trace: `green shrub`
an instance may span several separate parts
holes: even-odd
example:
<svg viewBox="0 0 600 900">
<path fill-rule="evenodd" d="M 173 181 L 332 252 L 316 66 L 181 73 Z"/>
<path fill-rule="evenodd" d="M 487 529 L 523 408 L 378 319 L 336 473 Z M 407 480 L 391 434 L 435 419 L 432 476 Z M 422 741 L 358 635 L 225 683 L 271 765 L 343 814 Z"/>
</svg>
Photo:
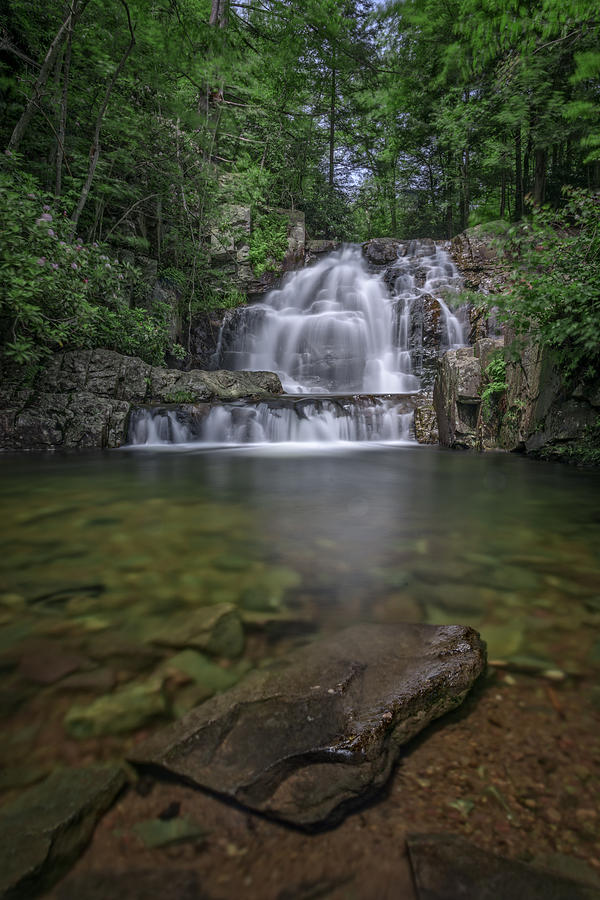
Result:
<svg viewBox="0 0 600 900">
<path fill-rule="evenodd" d="M 102 347 L 140 356 L 149 363 L 162 364 L 169 339 L 166 304 L 155 304 L 151 310 L 130 307 L 130 298 L 138 289 L 140 277 L 136 269 L 113 258 L 109 247 L 96 243 L 87 245 L 71 236 L 72 226 L 65 208 L 46 197 L 32 177 L 22 172 L 14 159 L 8 159 L 0 171 L 0 220 L 2 224 L 2 240 L 0 244 L 0 352 L 6 361 L 33 366 L 55 350 Z"/>
<path fill-rule="evenodd" d="M 266 270 L 277 271 L 277 262 L 283 259 L 288 248 L 288 223 L 286 217 L 275 213 L 258 214 L 254 217 L 250 241 L 249 258 L 255 274 L 259 278 Z"/>
<path fill-rule="evenodd" d="M 500 251 L 513 265 L 510 287 L 504 294 L 490 296 L 489 303 L 501 307 L 501 318 L 511 323 L 517 334 L 526 334 L 553 348 L 559 367 L 565 376 L 592 377 L 600 368 L 600 197 L 595 193 L 565 188 L 565 205 L 559 211 L 546 208 L 534 208 L 530 221 L 511 227 Z"/>
<path fill-rule="evenodd" d="M 503 351 L 495 351 L 484 371 L 484 387 L 481 395 L 482 403 L 482 411 L 487 418 L 491 415 L 492 399 L 506 390 L 506 363 Z"/>
</svg>

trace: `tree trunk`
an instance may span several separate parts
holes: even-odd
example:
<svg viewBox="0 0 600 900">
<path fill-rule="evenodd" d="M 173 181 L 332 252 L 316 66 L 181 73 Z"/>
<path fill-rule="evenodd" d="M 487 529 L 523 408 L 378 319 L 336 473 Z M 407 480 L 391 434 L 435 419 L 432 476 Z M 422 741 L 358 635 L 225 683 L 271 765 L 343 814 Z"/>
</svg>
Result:
<svg viewBox="0 0 600 900">
<path fill-rule="evenodd" d="M 540 206 L 544 203 L 546 180 L 547 152 L 545 148 L 536 148 L 534 157 L 535 161 L 533 198 L 535 203 Z"/>
<path fill-rule="evenodd" d="M 69 31 L 71 31 L 75 23 L 82 15 L 89 0 L 82 0 L 81 4 L 73 8 L 62 23 L 47 53 L 34 86 L 32 95 L 13 131 L 7 149 L 11 153 L 17 151 L 42 96 L 52 69 Z"/>
<path fill-rule="evenodd" d="M 73 30 L 72 23 L 68 30 L 66 47 L 63 63 L 63 74 L 62 93 L 59 114 L 59 118 L 57 134 L 57 144 L 55 186 L 54 194 L 57 198 L 61 196 L 62 186 L 62 168 L 65 151 L 66 128 L 68 104 L 68 95 L 70 68 L 72 52 L 72 38 Z"/>
<path fill-rule="evenodd" d="M 128 7 L 124 0 L 120 1 L 125 8 L 127 15 L 130 34 L 130 41 L 105 92 L 104 98 L 97 117 L 93 140 L 90 148 L 88 173 L 76 208 L 72 216 L 72 226 L 71 239 L 74 237 L 81 214 L 88 198 L 100 154 L 100 132 L 102 123 L 114 85 L 118 79 L 135 44 L 135 38 Z"/>
<path fill-rule="evenodd" d="M 212 0 L 211 11 L 209 22 L 209 26 L 216 26 L 223 28 L 227 25 L 228 13 L 228 0 Z"/>
<path fill-rule="evenodd" d="M 335 54 L 334 52 L 331 74 L 331 88 L 330 105 L 329 128 L 329 185 L 332 189 L 334 185 L 334 162 L 335 140 L 335 122 L 336 100 L 336 79 Z"/>
<path fill-rule="evenodd" d="M 521 140 L 521 126 L 518 125 L 515 132 L 515 195 L 514 218 L 517 221 L 523 218 L 523 200 L 524 196 L 523 185 L 522 153 Z"/>
<path fill-rule="evenodd" d="M 529 176 L 531 152 L 532 148 L 531 135 L 528 138 L 523 160 L 523 194 L 525 198 L 529 194 L 530 186 L 530 180 Z"/>
<path fill-rule="evenodd" d="M 462 205 L 463 209 L 462 218 L 462 227 L 464 228 L 468 227 L 470 204 L 469 179 L 470 173 L 470 156 L 468 146 L 463 152 L 462 175 Z"/>
</svg>

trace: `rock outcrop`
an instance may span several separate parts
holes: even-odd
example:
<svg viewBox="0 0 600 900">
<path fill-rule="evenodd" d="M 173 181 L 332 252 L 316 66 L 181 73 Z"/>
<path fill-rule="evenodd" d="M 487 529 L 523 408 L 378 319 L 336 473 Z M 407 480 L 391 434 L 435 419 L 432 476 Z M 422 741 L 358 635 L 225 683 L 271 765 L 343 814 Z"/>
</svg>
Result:
<svg viewBox="0 0 600 900">
<path fill-rule="evenodd" d="M 479 291 L 486 294 L 502 292 L 507 285 L 508 268 L 502 263 L 494 246 L 494 242 L 506 228 L 506 223 L 499 222 L 476 226 L 466 230 L 453 238 L 450 244 L 450 253 L 464 280 L 465 287 L 470 290 Z"/>
<path fill-rule="evenodd" d="M 132 407 L 144 403 L 191 403 L 265 396 L 282 393 L 281 383 L 275 373 L 265 372 L 193 371 L 185 372 L 154 367 L 135 357 L 127 357 L 109 350 L 98 349 L 56 353 L 31 387 L 23 385 L 16 372 L 3 379 L 0 389 L 0 449 L 105 448 L 117 447 L 126 442 L 128 422 Z"/>
<path fill-rule="evenodd" d="M 347 807 L 370 795 L 387 781 L 401 746 L 434 719 L 459 705 L 485 666 L 485 649 L 476 632 L 465 626 L 400 625 L 396 626 L 362 625 L 344 630 L 335 637 L 305 646 L 270 668 L 256 671 L 229 692 L 207 701 L 133 751 L 132 762 L 158 766 L 199 786 L 215 791 L 251 808 L 304 828 L 340 819 Z"/>
<path fill-rule="evenodd" d="M 369 263 L 376 266 L 386 266 L 398 259 L 404 245 L 401 241 L 391 238 L 375 238 L 365 242 L 362 246 L 362 250 L 363 254 Z"/>
<path fill-rule="evenodd" d="M 494 445 L 497 439 L 494 430 L 482 423 L 480 413 L 482 402 L 482 395 L 485 384 L 484 374 L 492 353 L 502 348 L 503 340 L 484 339 L 476 343 L 474 347 L 468 347 L 448 351 L 439 359 L 433 395 L 433 402 L 436 413 L 439 436 L 439 441 L 442 445 L 459 449 L 474 449 Z"/>
<path fill-rule="evenodd" d="M 588 383 L 580 381 L 570 384 L 559 374 L 550 349 L 529 340 L 521 340 L 519 354 L 507 358 L 505 408 L 497 443 L 502 447 L 511 450 L 521 450 L 529 453 L 560 457 L 563 452 L 579 442 L 587 429 L 596 426 L 600 418 L 600 377 Z M 507 345 L 515 342 L 515 335 L 509 330 L 506 337 Z"/>
<path fill-rule="evenodd" d="M 215 290 L 224 293 L 232 288 L 246 295 L 263 293 L 270 289 L 284 273 L 300 267 L 304 264 L 306 238 L 304 213 L 298 210 L 282 209 L 273 209 L 269 212 L 287 221 L 288 247 L 282 259 L 271 259 L 267 268 L 261 275 L 257 276 L 250 260 L 250 252 L 254 224 L 252 220 L 252 212 L 249 206 L 231 204 L 223 207 L 221 211 L 221 220 L 217 228 L 211 235 L 210 251 Z"/>
</svg>

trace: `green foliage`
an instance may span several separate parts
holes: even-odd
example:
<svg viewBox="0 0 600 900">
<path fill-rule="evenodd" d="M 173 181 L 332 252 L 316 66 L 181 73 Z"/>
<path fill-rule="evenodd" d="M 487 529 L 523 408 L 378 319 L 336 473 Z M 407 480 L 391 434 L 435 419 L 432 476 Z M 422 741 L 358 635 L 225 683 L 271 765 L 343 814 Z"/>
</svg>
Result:
<svg viewBox="0 0 600 900">
<path fill-rule="evenodd" d="M 246 297 L 240 290 L 235 287 L 230 287 L 225 290 L 220 288 L 207 286 L 201 291 L 197 292 L 192 301 L 192 313 L 235 308 L 242 305 L 246 302 Z"/>
<path fill-rule="evenodd" d="M 71 239 L 71 224 L 65 208 L 53 202 L 42 192 L 34 179 L 25 173 L 13 162 L 0 171 L 0 219 L 3 224 L 3 238 L 0 247 L 0 337 L 3 358 L 16 363 L 30 365 L 36 363 L 53 351 L 61 348 L 106 347 L 140 356 L 150 362 L 162 362 L 168 339 L 165 309 L 157 306 L 151 313 L 129 307 L 129 298 L 139 277 L 135 269 L 111 257 L 107 247 L 96 242 L 88 245 Z"/>
<path fill-rule="evenodd" d="M 165 402 L 169 404 L 190 404 L 196 402 L 196 396 L 191 392 L 179 390 L 164 396 Z"/>
<path fill-rule="evenodd" d="M 288 223 L 286 217 L 274 212 L 270 213 L 257 213 L 254 217 L 250 240 L 249 259 L 256 276 L 260 277 L 265 271 L 276 271 L 278 262 L 283 259 L 288 248 Z"/>
<path fill-rule="evenodd" d="M 506 378 L 506 363 L 503 351 L 496 351 L 489 362 L 484 371 L 484 385 L 481 396 L 482 402 L 482 411 L 487 418 L 491 415 L 492 407 L 492 401 L 497 399 L 497 395 L 504 393 L 507 387 Z"/>
<path fill-rule="evenodd" d="M 556 212 L 548 208 L 534 208 L 531 221 L 510 230 L 502 251 L 514 266 L 509 293 L 492 298 L 494 305 L 501 305 L 503 319 L 510 322 L 517 334 L 529 334 L 553 349 L 561 371 L 567 376 L 592 377 L 600 368 L 600 198 L 594 193 L 566 188 L 564 192 L 564 206 Z"/>
</svg>

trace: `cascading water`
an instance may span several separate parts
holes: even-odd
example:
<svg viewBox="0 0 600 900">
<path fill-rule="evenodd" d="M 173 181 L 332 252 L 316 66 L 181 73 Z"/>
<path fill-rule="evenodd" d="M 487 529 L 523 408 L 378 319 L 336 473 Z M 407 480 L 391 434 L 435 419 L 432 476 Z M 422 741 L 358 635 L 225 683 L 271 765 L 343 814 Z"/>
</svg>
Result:
<svg viewBox="0 0 600 900">
<path fill-rule="evenodd" d="M 175 409 L 156 408 L 149 417 L 147 410 L 141 409 L 133 413 L 130 428 L 130 444 L 150 446 L 189 443 L 228 445 L 263 443 L 321 443 L 371 441 L 408 441 L 410 437 L 410 424 L 413 414 L 410 404 L 398 397 L 380 397 L 372 396 L 327 398 L 320 396 L 299 398 L 295 395 L 270 402 L 228 403 L 215 405 L 199 413 L 185 406 Z"/>
<path fill-rule="evenodd" d="M 271 291 L 262 302 L 241 308 L 221 329 L 214 367 L 235 370 L 264 370 L 277 372 L 288 397 L 274 402 L 224 404 L 207 408 L 198 414 L 161 409 L 138 411 L 131 420 L 130 438 L 133 445 L 197 443 L 214 444 L 365 441 L 409 441 L 414 400 L 409 399 L 421 388 L 421 375 L 425 375 L 424 357 L 464 343 L 463 324 L 443 299 L 458 291 L 460 278 L 448 254 L 431 241 L 414 241 L 401 245 L 399 259 L 382 274 L 369 273 L 360 246 L 346 246 L 310 267 L 291 274 L 280 289 Z M 435 320 L 435 350 L 427 350 L 423 324 L 426 310 Z"/>
<path fill-rule="evenodd" d="M 400 348 L 393 341 L 394 306 L 381 279 L 369 274 L 363 261 L 360 247 L 349 246 L 330 255 L 313 267 L 296 272 L 280 290 L 271 291 L 263 303 L 250 306 L 243 311 L 245 321 L 231 342 L 221 349 L 219 366 L 224 368 L 277 371 L 285 391 L 289 393 L 402 393 L 418 389 L 418 382 L 411 374 Z"/>
</svg>

